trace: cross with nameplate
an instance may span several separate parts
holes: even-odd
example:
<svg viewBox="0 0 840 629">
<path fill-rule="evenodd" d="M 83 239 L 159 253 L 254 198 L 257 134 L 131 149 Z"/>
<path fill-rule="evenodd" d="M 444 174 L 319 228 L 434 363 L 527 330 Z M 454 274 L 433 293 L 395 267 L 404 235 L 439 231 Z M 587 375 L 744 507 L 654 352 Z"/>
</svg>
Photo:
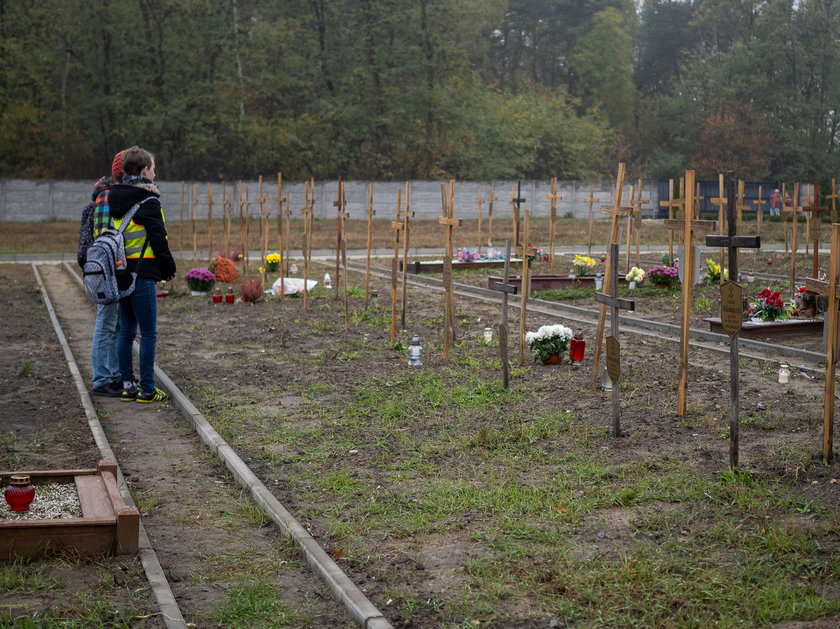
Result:
<svg viewBox="0 0 840 629">
<path fill-rule="evenodd" d="M 608 374 L 612 383 L 612 419 L 611 432 L 613 437 L 621 436 L 620 425 L 620 388 L 619 384 L 620 374 L 620 344 L 618 340 L 619 328 L 619 309 L 635 311 L 635 301 L 631 299 L 619 298 L 617 294 L 618 280 L 618 243 L 610 243 L 609 258 L 610 280 L 608 280 L 609 294 L 601 293 L 596 293 L 595 298 L 598 303 L 602 304 L 602 308 L 610 307 L 611 311 L 610 319 L 611 331 L 606 343 L 607 351 L 606 361 Z"/>
<path fill-rule="evenodd" d="M 738 248 L 760 248 L 760 236 L 738 236 L 735 202 L 729 202 L 727 209 L 727 235 L 706 235 L 706 245 L 727 248 L 730 278 L 736 278 L 721 284 L 721 321 L 730 337 L 730 387 L 731 397 L 729 426 L 730 454 L 730 465 L 733 469 L 738 467 L 739 432 L 739 356 L 738 335 L 741 329 L 742 311 L 742 289 L 736 282 L 738 275 Z M 729 189 L 728 198 L 733 200 L 735 189 L 735 181 L 734 172 L 727 172 Z M 723 275 L 723 265 L 721 265 L 721 275 Z"/>
<path fill-rule="evenodd" d="M 510 274 L 511 240 L 507 238 L 505 248 L 505 256 L 503 277 L 503 281 L 501 284 L 497 282 L 491 286 L 491 290 L 496 290 L 502 292 L 502 301 L 501 322 L 498 328 L 498 333 L 500 357 L 503 375 L 503 385 L 506 390 L 509 386 L 509 369 L 508 346 L 509 329 L 508 326 L 508 296 L 517 294 L 517 286 L 509 284 Z"/>
<path fill-rule="evenodd" d="M 840 320 L 840 266 L 840 224 L 834 223 L 831 227 L 831 244 L 828 281 L 822 281 L 815 278 L 807 278 L 805 286 L 809 291 L 827 296 L 828 300 L 826 328 L 827 334 L 825 365 L 826 363 L 823 417 L 823 440 L 822 455 L 825 463 L 831 463 L 833 456 L 833 430 L 835 405 L 836 367 L 838 356 L 838 324 Z"/>
<path fill-rule="evenodd" d="M 819 277 L 819 253 L 821 230 L 821 223 L 820 214 L 829 210 L 829 206 L 819 205 L 819 181 L 815 181 L 813 185 L 814 194 L 811 200 L 811 204 L 801 208 L 803 212 L 809 212 L 810 222 L 809 236 L 813 244 L 813 256 L 812 277 Z"/>
<path fill-rule="evenodd" d="M 625 163 L 619 163 L 617 173 L 612 206 L 602 206 L 601 213 L 611 215 L 611 221 L 609 241 L 611 245 L 618 242 L 619 218 L 632 215 L 633 210 L 632 206 L 622 206 L 622 196 L 626 167 Z M 598 387 L 600 360 L 605 327 L 606 311 L 606 305 L 602 304 L 600 308 L 595 341 L 595 347 L 593 355 L 593 364 L 590 385 L 593 390 Z M 609 286 L 612 278 L 613 261 L 608 259 L 605 271 L 604 283 Z M 611 256 L 612 248 L 607 251 Z M 617 266 L 617 257 L 615 262 Z"/>
</svg>

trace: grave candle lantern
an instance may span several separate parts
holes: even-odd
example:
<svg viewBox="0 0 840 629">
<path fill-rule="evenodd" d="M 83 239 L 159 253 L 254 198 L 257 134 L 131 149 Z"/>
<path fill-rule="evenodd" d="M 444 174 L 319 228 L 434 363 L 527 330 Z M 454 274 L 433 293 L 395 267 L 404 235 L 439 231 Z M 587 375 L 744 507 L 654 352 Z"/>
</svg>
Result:
<svg viewBox="0 0 840 629">
<path fill-rule="evenodd" d="M 219 288 L 216 288 L 213 294 L 212 299 L 212 300 L 214 304 L 218 304 L 222 303 L 222 296 Z"/>
<path fill-rule="evenodd" d="M 485 343 L 488 344 L 492 343 L 493 336 L 492 327 L 488 326 L 484 328 L 483 334 L 483 338 Z"/>
<path fill-rule="evenodd" d="M 12 511 L 29 511 L 29 506 L 35 497 L 35 489 L 31 484 L 29 475 L 13 475 L 10 479 L 10 484 L 4 491 L 4 496 Z"/>
<path fill-rule="evenodd" d="M 408 364 L 411 366 L 422 366 L 422 346 L 418 335 L 414 335 L 408 349 Z"/>
<path fill-rule="evenodd" d="M 323 283 L 325 288 L 327 289 L 331 289 L 332 287 L 330 274 L 327 271 L 324 276 Z"/>
<path fill-rule="evenodd" d="M 603 286 L 603 277 L 601 273 L 597 273 L 595 279 L 595 290 L 597 291 L 601 291 Z"/>
<path fill-rule="evenodd" d="M 778 382 L 781 384 L 788 384 L 790 376 L 790 372 L 787 364 L 783 363 L 780 366 L 778 373 Z"/>
<path fill-rule="evenodd" d="M 233 304 L 235 300 L 235 294 L 234 294 L 232 286 L 230 286 L 225 296 L 225 300 L 226 304 Z"/>
<path fill-rule="evenodd" d="M 585 340 L 584 340 L 581 332 L 577 332 L 571 340 L 570 345 L 570 352 L 569 356 L 571 361 L 576 362 L 582 361 L 584 357 L 585 345 Z"/>
</svg>

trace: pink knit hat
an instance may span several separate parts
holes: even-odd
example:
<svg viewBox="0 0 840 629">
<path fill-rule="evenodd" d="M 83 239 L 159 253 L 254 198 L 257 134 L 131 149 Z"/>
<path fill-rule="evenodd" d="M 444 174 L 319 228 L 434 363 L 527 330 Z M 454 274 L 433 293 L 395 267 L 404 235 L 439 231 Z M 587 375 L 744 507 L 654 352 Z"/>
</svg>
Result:
<svg viewBox="0 0 840 629">
<path fill-rule="evenodd" d="M 112 164 L 112 176 L 116 177 L 120 176 L 124 174 L 124 170 L 121 161 L 125 150 L 122 150 L 115 155 Z"/>
</svg>

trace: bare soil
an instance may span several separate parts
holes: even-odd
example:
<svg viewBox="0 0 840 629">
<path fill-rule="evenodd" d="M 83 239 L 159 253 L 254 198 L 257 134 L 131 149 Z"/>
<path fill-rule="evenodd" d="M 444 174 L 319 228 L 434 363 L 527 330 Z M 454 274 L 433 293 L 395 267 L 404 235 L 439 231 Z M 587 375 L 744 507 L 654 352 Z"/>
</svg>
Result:
<svg viewBox="0 0 840 629">
<path fill-rule="evenodd" d="M 469 534 L 470 519 L 480 524 L 487 514 L 464 514 L 464 526 L 445 528 L 434 537 L 344 540 L 329 531 L 319 514 L 331 508 L 331 495 L 284 483 L 283 465 L 295 460 L 295 446 L 264 442 L 259 423 L 292 420 L 319 422 L 306 392 L 316 390 L 321 409 L 349 403 L 357 383 L 385 382 L 407 368 L 404 353 L 390 350 L 390 282 L 374 279 L 378 317 L 354 319 L 345 329 L 343 301 L 329 298 L 311 299 L 306 311 L 300 298 L 217 306 L 205 298 L 180 297 L 183 280 L 176 280 L 168 297 L 160 300 L 158 363 L 218 427 L 233 408 L 252 412 L 251 430 L 228 436 L 233 446 L 397 627 L 445 626 L 429 607 L 411 614 L 391 603 L 394 590 L 431 600 L 465 586 L 464 563 L 483 551 Z M 214 627 L 213 610 L 255 570 L 270 574 L 285 603 L 307 617 L 305 627 L 352 626 L 347 617 L 272 525 L 244 524 L 237 505 L 247 501 L 169 405 L 136 406 L 97 397 L 96 408 L 133 491 L 146 506 L 144 522 L 185 615 L 196 627 Z M 0 364 L 0 465 L 6 469 L 93 467 L 99 458 L 74 386 L 28 265 L 1 265 L 0 272 L 3 359 Z M 698 350 L 691 353 L 687 417 L 675 416 L 678 347 L 654 337 L 622 337 L 621 439 L 599 436 L 597 446 L 619 462 L 657 467 L 661 461 L 687 460 L 698 473 L 715 476 L 728 466 L 729 443 L 724 434 L 730 405 L 728 355 Z M 775 366 L 756 363 L 741 368 L 741 463 L 759 477 L 775 480 L 794 499 L 810 501 L 835 513 L 840 495 L 839 464 L 823 465 L 801 456 L 803 451 L 818 458 L 822 438 L 823 378 L 795 372 L 788 386 L 777 384 Z M 136 558 L 105 558 L 92 561 L 47 558 L 33 565 L 54 569 L 61 586 L 0 605 L 0 613 L 16 619 L 52 606 L 81 616 L 85 597 L 100 596 L 137 626 L 162 626 Z M 516 372 L 515 384 L 537 393 L 543 405 L 569 410 L 581 426 L 607 426 L 611 418 L 611 395 L 590 388 L 591 342 L 583 365 L 532 366 Z M 86 382 L 93 309 L 59 267 L 42 266 L 41 270 Z M 408 324 L 401 341 L 416 333 L 424 340 L 424 369 L 433 373 L 451 368 L 442 352 L 443 301 L 439 292 L 412 287 L 407 300 Z M 599 511 L 580 538 L 579 557 L 613 556 L 627 541 L 632 514 L 620 508 Z M 476 346 L 486 324 L 499 321 L 499 307 L 458 299 L 457 337 L 468 355 L 491 360 L 496 348 Z M 337 462 L 351 455 L 359 481 L 393 489 L 394 477 L 380 463 L 383 453 L 375 443 L 360 443 L 356 452 L 330 452 Z M 663 293 L 638 304 L 639 314 L 679 322 L 679 295 Z M 550 618 L 532 614 L 513 597 L 501 602 L 512 626 L 546 626 Z M 464 428 L 476 433 L 528 412 L 526 408 L 504 407 Z M 696 311 L 691 325 L 703 328 L 702 317 L 717 315 L 715 289 L 699 290 L 712 304 Z M 320 426 L 321 439 L 338 436 L 342 420 Z M 427 438 L 423 425 L 408 425 L 408 441 Z M 465 475 L 477 463 L 441 460 L 434 465 L 463 467 Z M 362 313 L 363 299 L 350 298 L 350 313 Z M 840 618 L 811 622 L 810 627 L 836 626 Z M 471 274 L 455 280 L 483 284 L 487 278 Z M 527 329 L 554 321 L 532 315 Z M 754 256 L 754 268 L 766 270 L 768 258 Z M 243 558 L 236 570 L 225 560 L 233 555 Z M 511 331 L 519 329 L 516 313 L 511 312 Z M 820 343 L 803 337 L 802 346 Z"/>
</svg>

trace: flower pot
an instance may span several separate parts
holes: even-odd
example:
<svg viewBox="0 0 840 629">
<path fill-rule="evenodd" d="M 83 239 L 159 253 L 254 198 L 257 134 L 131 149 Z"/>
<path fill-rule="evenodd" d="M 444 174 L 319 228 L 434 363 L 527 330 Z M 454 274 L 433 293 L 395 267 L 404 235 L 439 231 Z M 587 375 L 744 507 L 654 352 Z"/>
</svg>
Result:
<svg viewBox="0 0 840 629">
<path fill-rule="evenodd" d="M 632 290 L 636 289 L 637 285 L 636 281 L 630 281 L 628 287 Z"/>
<path fill-rule="evenodd" d="M 673 287 L 669 284 L 655 284 L 655 287 L 659 289 L 665 290 L 669 290 Z"/>
<path fill-rule="evenodd" d="M 557 365 L 562 364 L 563 356 L 559 354 L 552 354 L 547 358 L 542 361 L 544 365 Z"/>
</svg>

